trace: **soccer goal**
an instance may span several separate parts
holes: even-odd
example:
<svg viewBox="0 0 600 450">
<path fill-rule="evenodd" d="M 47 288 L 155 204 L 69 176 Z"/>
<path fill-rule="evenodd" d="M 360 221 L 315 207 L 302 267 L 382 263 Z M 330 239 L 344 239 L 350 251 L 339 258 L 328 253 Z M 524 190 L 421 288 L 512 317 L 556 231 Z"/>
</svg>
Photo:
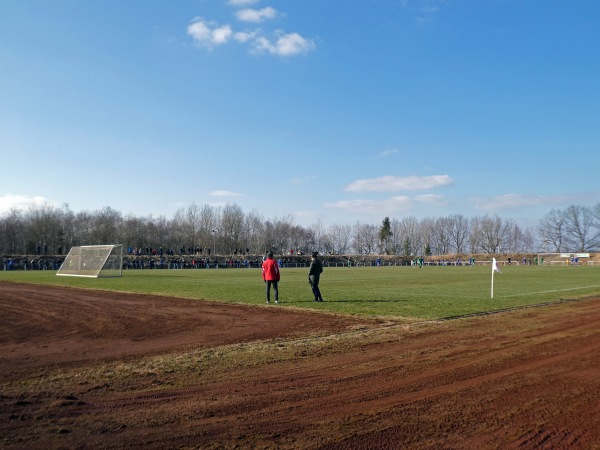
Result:
<svg viewBox="0 0 600 450">
<path fill-rule="evenodd" d="M 564 254 L 560 253 L 544 252 L 539 252 L 536 257 L 534 261 L 535 261 L 535 265 L 542 265 L 549 266 L 562 265 L 564 262 Z"/>
<path fill-rule="evenodd" d="M 123 245 L 119 244 L 117 245 L 102 245 L 76 246 L 71 248 L 66 258 L 59 269 L 56 275 L 67 276 L 94 277 L 94 278 L 105 277 L 122 277 L 123 255 Z"/>
<path fill-rule="evenodd" d="M 590 253 L 572 253 L 568 252 L 554 253 L 537 253 L 537 265 L 564 266 L 578 266 L 582 263 L 582 259 L 590 259 Z"/>
</svg>

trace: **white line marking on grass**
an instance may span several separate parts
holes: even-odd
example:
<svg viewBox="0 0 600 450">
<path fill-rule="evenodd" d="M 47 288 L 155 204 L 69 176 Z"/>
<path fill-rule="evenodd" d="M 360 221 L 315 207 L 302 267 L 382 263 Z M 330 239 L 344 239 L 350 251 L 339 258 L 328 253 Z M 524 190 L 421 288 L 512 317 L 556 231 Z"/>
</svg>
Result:
<svg viewBox="0 0 600 450">
<path fill-rule="evenodd" d="M 563 292 L 583 289 L 594 288 L 599 288 L 600 286 L 600 285 L 595 285 L 591 286 L 588 286 L 573 288 L 560 289 L 544 291 L 535 292 L 531 292 L 518 294 L 502 296 L 497 297 L 502 298 L 517 297 L 529 295 L 543 294 L 550 293 Z"/>
</svg>

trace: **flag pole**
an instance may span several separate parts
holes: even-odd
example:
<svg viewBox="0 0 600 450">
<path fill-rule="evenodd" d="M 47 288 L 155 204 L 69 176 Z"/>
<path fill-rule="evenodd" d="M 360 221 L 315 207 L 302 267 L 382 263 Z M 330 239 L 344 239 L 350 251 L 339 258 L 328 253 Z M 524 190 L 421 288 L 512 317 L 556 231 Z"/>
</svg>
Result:
<svg viewBox="0 0 600 450">
<path fill-rule="evenodd" d="M 497 271 L 501 273 L 501 272 L 497 264 L 495 257 L 493 257 L 492 262 L 492 269 L 491 288 L 491 297 L 493 300 L 493 290 L 494 272 Z"/>
</svg>

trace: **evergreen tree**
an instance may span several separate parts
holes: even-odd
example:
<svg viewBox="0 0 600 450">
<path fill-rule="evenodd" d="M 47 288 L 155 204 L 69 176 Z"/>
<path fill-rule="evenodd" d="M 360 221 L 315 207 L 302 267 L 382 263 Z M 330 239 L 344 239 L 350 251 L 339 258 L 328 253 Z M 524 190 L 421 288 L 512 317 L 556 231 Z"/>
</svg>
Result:
<svg viewBox="0 0 600 450">
<path fill-rule="evenodd" d="M 393 235 L 391 228 L 391 223 L 389 217 L 385 217 L 380 228 L 379 233 L 380 246 L 384 253 L 389 254 L 390 242 Z"/>
</svg>

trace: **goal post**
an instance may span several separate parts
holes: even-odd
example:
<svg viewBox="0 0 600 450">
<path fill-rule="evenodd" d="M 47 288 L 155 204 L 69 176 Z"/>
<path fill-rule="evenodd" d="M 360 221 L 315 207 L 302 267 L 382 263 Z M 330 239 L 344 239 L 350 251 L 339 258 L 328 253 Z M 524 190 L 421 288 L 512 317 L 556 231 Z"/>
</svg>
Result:
<svg viewBox="0 0 600 450">
<path fill-rule="evenodd" d="M 123 244 L 117 244 L 115 245 L 100 245 L 78 246 L 72 247 L 58 271 L 56 275 L 63 276 L 70 276 L 91 277 L 95 278 L 104 277 L 122 277 L 123 255 Z"/>
</svg>

